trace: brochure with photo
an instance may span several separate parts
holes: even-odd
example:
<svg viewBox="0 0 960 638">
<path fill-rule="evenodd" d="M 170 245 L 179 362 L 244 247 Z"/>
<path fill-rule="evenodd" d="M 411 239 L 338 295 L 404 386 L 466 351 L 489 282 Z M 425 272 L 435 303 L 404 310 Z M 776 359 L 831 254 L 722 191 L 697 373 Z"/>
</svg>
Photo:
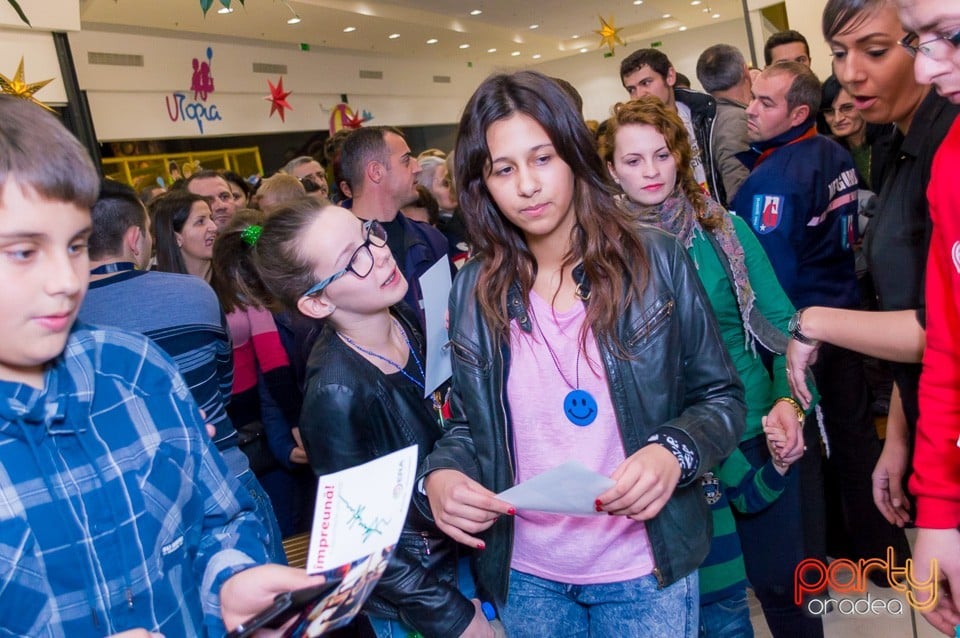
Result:
<svg viewBox="0 0 960 638">
<path fill-rule="evenodd" d="M 282 635 L 286 638 L 315 637 L 345 625 L 356 616 L 384 572 L 401 534 L 409 505 L 417 468 L 417 446 L 413 445 L 356 467 L 319 477 L 317 498 L 307 560 L 307 571 L 312 574 L 322 574 L 327 578 L 324 586 L 287 593 L 277 597 L 274 604 L 229 634 L 227 638 L 246 638 L 262 627 L 279 628 L 292 618 L 297 618 Z"/>
</svg>

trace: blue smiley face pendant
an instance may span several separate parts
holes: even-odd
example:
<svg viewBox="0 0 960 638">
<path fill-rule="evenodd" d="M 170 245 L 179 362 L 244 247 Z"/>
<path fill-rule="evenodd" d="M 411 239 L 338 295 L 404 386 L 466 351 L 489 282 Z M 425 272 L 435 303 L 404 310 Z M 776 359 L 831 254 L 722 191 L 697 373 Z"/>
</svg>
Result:
<svg viewBox="0 0 960 638">
<path fill-rule="evenodd" d="M 566 395 L 563 403 L 564 413 L 568 420 L 576 426 L 585 427 L 590 425 L 595 421 L 597 414 L 597 404 L 592 395 L 585 391 L 580 389 L 576 389 L 571 391 Z"/>
</svg>

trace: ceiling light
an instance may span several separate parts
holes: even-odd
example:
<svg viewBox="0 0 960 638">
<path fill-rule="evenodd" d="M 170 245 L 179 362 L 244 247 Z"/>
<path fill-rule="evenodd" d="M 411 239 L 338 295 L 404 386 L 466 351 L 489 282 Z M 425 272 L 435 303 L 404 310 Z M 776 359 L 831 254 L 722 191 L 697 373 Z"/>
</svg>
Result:
<svg viewBox="0 0 960 638">
<path fill-rule="evenodd" d="M 643 0 L 634 0 L 633 3 L 635 5 L 641 5 L 643 4 Z"/>
<path fill-rule="evenodd" d="M 708 7 L 706 7 L 702 9 L 702 12 L 706 13 L 710 13 L 711 11 L 712 10 Z"/>
<path fill-rule="evenodd" d="M 580 36 L 577 34 L 575 34 L 571 36 L 571 39 L 578 39 Z"/>
<path fill-rule="evenodd" d="M 517 57 L 520 55 L 520 51 L 513 51 L 511 54 L 512 57 Z"/>
<path fill-rule="evenodd" d="M 228 14 L 233 12 L 233 9 L 229 7 L 220 7 L 222 8 L 218 9 L 218 14 Z"/>
<path fill-rule="evenodd" d="M 475 10 L 470 11 L 470 15 L 473 16 L 477 16 L 481 14 L 482 14 L 482 10 L 477 9 L 473 9 Z"/>
<path fill-rule="evenodd" d="M 701 4 L 701 0 L 691 0 L 691 3 L 689 3 L 693 6 L 696 6 L 700 4 Z"/>
<path fill-rule="evenodd" d="M 687 27 L 685 26 L 680 26 L 678 30 L 682 32 L 687 30 Z"/>
<path fill-rule="evenodd" d="M 662 19 L 668 19 L 672 17 L 673 16 L 669 13 L 665 13 L 661 15 Z"/>
<path fill-rule="evenodd" d="M 580 49 L 580 53 L 587 53 L 589 49 L 586 47 L 584 47 Z"/>
<path fill-rule="evenodd" d="M 344 34 L 345 33 L 350 33 L 356 31 L 356 27 L 350 26 L 347 27 L 343 29 Z"/>
<path fill-rule="evenodd" d="M 539 24 L 531 24 L 529 27 L 529 29 L 534 30 L 538 28 L 539 28 Z"/>
<path fill-rule="evenodd" d="M 470 45 L 465 43 L 464 44 L 460 44 L 459 47 L 461 49 L 466 49 L 470 47 Z"/>
<path fill-rule="evenodd" d="M 426 44 L 431 45 L 438 43 L 438 39 L 434 38 L 431 38 L 426 41 Z"/>
<path fill-rule="evenodd" d="M 493 53 L 497 52 L 497 49 L 495 48 L 491 48 L 487 50 L 487 53 Z"/>
<path fill-rule="evenodd" d="M 534 54 L 532 57 L 532 59 L 539 59 L 541 58 L 541 54 Z"/>
<path fill-rule="evenodd" d="M 296 12 L 290 5 L 286 0 L 284 0 L 283 3 L 288 9 L 291 13 L 292 17 L 287 20 L 287 25 L 292 25 L 297 24 L 301 22 L 300 18 Z"/>
<path fill-rule="evenodd" d="M 721 17 L 719 13 L 715 13 L 710 17 L 713 19 L 718 19 Z"/>
<path fill-rule="evenodd" d="M 398 33 L 393 33 L 388 36 L 389 39 L 396 39 L 400 37 L 400 34 Z"/>
</svg>

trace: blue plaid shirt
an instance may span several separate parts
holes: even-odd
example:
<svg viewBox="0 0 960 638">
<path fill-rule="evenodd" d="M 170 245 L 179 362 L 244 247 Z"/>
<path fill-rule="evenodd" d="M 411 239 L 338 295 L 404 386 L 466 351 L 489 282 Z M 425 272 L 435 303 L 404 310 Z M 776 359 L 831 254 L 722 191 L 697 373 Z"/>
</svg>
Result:
<svg viewBox="0 0 960 638">
<path fill-rule="evenodd" d="M 223 635 L 218 593 L 224 580 L 249 566 L 267 562 L 266 529 L 253 513 L 253 503 L 228 471 L 206 435 L 200 413 L 174 363 L 143 335 L 79 325 L 73 329 L 65 350 L 45 376 L 43 390 L 0 380 L 0 636 L 65 637 L 103 636 L 139 626 L 173 636 Z"/>
</svg>

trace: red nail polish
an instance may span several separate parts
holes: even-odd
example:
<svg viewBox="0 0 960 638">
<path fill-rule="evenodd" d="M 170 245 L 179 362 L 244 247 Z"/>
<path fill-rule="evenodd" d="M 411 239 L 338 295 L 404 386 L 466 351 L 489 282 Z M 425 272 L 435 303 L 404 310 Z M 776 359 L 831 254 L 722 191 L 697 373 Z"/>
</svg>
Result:
<svg viewBox="0 0 960 638">
<path fill-rule="evenodd" d="M 512 516 L 516 514 L 516 509 L 512 507 L 507 510 L 507 514 Z"/>
<path fill-rule="evenodd" d="M 595 504 L 595 510 L 598 512 L 602 512 L 603 510 L 601 504 L 598 502 L 599 503 Z"/>
<path fill-rule="evenodd" d="M 595 506 L 598 510 L 599 511 L 602 507 L 602 502 L 600 499 L 596 499 L 595 502 Z"/>
<path fill-rule="evenodd" d="M 476 545 L 477 549 L 482 551 L 483 550 L 485 549 L 485 543 L 481 542 Z"/>
</svg>

